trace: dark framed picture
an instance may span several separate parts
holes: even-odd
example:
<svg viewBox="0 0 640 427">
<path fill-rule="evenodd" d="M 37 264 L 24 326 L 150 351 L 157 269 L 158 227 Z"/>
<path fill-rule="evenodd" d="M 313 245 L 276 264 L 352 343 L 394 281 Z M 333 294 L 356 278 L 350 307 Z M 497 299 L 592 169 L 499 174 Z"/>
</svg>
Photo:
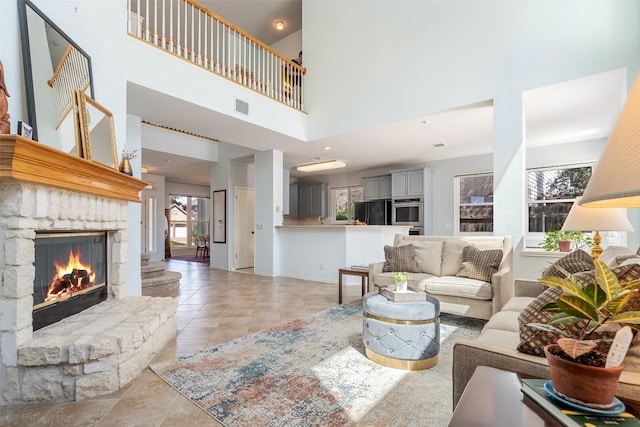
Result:
<svg viewBox="0 0 640 427">
<path fill-rule="evenodd" d="M 213 239 L 213 243 L 226 243 L 226 190 L 213 191 Z"/>
<path fill-rule="evenodd" d="M 19 135 L 25 138 L 31 139 L 32 137 L 33 132 L 33 128 L 29 125 L 21 121 L 18 121 L 18 135 Z"/>
</svg>

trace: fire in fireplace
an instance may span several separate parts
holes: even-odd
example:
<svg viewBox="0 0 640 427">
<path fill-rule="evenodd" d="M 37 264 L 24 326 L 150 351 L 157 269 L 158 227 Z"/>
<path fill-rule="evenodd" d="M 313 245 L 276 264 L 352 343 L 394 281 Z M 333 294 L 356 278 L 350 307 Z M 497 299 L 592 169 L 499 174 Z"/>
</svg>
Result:
<svg viewBox="0 0 640 427">
<path fill-rule="evenodd" d="M 106 299 L 107 293 L 107 260 L 106 251 L 107 237 L 106 232 L 37 232 L 35 242 L 35 269 L 33 319 L 33 329 L 36 330 L 83 310 Z"/>
</svg>

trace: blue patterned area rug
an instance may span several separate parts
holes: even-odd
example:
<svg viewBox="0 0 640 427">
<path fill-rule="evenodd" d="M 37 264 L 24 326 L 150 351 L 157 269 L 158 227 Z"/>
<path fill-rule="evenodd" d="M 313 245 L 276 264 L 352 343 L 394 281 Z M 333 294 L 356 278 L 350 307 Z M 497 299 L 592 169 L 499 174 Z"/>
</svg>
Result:
<svg viewBox="0 0 640 427">
<path fill-rule="evenodd" d="M 220 422 L 227 426 L 446 426 L 452 412 L 451 365 L 453 343 L 458 340 L 476 338 L 485 322 L 453 316 L 441 316 L 441 349 L 438 365 L 431 369 L 411 372 L 379 366 L 365 357 L 362 341 L 362 312 L 361 301 L 329 309 L 308 318 L 294 321 L 221 344 L 175 360 L 152 364 L 151 369 L 165 381 Z"/>
</svg>

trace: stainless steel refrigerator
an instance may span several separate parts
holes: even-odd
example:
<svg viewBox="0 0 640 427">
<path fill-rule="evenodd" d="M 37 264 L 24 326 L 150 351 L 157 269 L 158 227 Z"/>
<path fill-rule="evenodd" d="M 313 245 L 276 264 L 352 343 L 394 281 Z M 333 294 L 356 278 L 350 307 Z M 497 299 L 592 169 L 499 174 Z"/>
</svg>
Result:
<svg viewBox="0 0 640 427">
<path fill-rule="evenodd" d="M 374 200 L 376 201 L 358 202 L 355 203 L 355 219 L 356 219 L 370 225 L 391 225 L 391 200 Z"/>
</svg>

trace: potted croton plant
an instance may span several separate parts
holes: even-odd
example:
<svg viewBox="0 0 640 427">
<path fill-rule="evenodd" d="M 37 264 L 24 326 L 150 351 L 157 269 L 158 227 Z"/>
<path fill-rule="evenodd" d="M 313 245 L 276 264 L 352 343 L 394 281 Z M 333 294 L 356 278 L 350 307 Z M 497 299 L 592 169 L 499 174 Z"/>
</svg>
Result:
<svg viewBox="0 0 640 427">
<path fill-rule="evenodd" d="M 396 291 L 407 291 L 407 281 L 411 279 L 412 277 L 409 273 L 405 272 L 393 272 L 392 275 L 394 279 L 396 288 Z"/>
<path fill-rule="evenodd" d="M 547 345 L 544 350 L 549 366 L 553 389 L 560 397 L 578 404 L 598 409 L 607 409 L 613 406 L 618 380 L 623 368 L 621 362 L 628 348 L 630 329 L 640 330 L 640 311 L 629 311 L 629 303 L 639 297 L 640 279 L 621 284 L 614 273 L 601 261 L 595 258 L 595 283 L 584 283 L 566 271 L 559 268 L 567 278 L 549 277 L 540 279 L 546 286 L 562 288 L 564 292 L 557 300 L 544 306 L 541 310 L 553 313 L 549 325 L 535 323 L 530 326 L 540 329 L 551 330 L 563 336 L 555 344 Z M 615 341 L 615 351 L 610 350 L 608 355 L 597 350 L 599 339 L 590 339 L 595 333 L 616 332 L 628 325 L 620 335 L 628 335 L 625 340 Z M 573 336 L 552 325 L 577 323 L 582 321 L 583 327 L 570 329 L 580 331 Z M 611 340 L 614 334 L 608 334 Z"/>
</svg>

